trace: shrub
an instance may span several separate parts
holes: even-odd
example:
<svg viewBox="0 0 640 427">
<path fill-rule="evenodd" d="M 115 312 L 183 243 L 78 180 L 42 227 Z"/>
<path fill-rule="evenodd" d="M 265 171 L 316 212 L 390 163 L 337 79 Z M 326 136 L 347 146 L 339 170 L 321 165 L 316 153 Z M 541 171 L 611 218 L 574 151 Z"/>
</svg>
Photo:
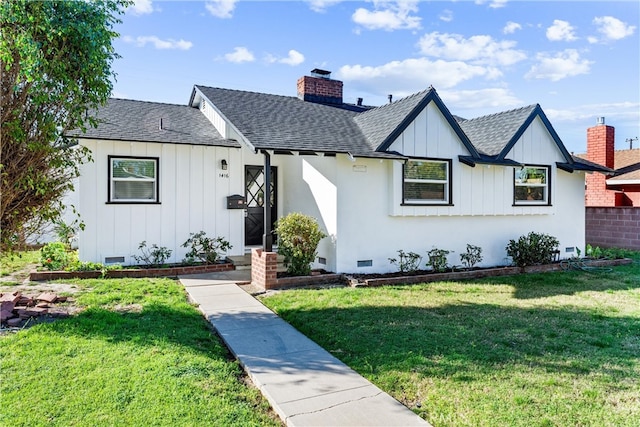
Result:
<svg viewBox="0 0 640 427">
<path fill-rule="evenodd" d="M 461 261 L 466 268 L 471 269 L 477 264 L 481 262 L 483 258 L 482 255 L 482 248 L 478 246 L 467 244 L 465 253 L 461 253 L 460 256 Z"/>
<path fill-rule="evenodd" d="M 417 270 L 423 258 L 419 254 L 412 252 L 406 252 L 406 253 L 402 250 L 398 250 L 398 259 L 394 258 L 388 258 L 391 264 L 398 264 L 399 272 L 413 272 Z"/>
<path fill-rule="evenodd" d="M 148 249 L 147 246 L 146 241 L 142 241 L 139 245 L 138 249 L 141 251 L 141 255 L 134 255 L 132 256 L 137 262 L 149 267 L 153 268 L 160 267 L 165 264 L 166 260 L 171 256 L 172 251 L 165 247 L 160 247 L 154 244 Z"/>
<path fill-rule="evenodd" d="M 435 248 L 427 252 L 428 258 L 427 264 L 436 272 L 441 272 L 446 271 L 449 267 L 447 260 L 447 256 L 451 251 Z"/>
<path fill-rule="evenodd" d="M 65 269 L 73 260 L 74 257 L 68 252 L 65 244 L 61 242 L 52 242 L 47 244 L 40 249 L 40 260 L 42 265 L 50 271 L 57 271 Z"/>
<path fill-rule="evenodd" d="M 181 246 L 185 248 L 191 248 L 185 257 L 184 262 L 190 264 L 201 262 L 207 264 L 214 264 L 220 260 L 222 253 L 225 253 L 232 248 L 232 245 L 222 237 L 211 238 L 206 236 L 206 232 L 202 231 L 196 233 L 190 233 L 190 237 Z"/>
<path fill-rule="evenodd" d="M 529 234 L 520 236 L 518 240 L 510 240 L 506 248 L 507 253 L 518 267 L 549 263 L 553 261 L 559 242 L 555 237 L 549 235 L 530 232 Z"/>
<path fill-rule="evenodd" d="M 311 269 L 310 265 L 316 256 L 316 250 L 320 240 L 327 236 L 320 229 L 317 221 L 313 218 L 300 213 L 292 213 L 278 220 L 276 228 L 276 232 L 278 236 L 278 253 L 284 256 L 284 260 L 289 274 L 296 275 L 308 275 Z"/>
<path fill-rule="evenodd" d="M 588 244 L 587 243 L 586 250 L 586 256 L 592 258 L 598 259 L 602 257 L 603 257 L 603 253 L 602 249 L 598 246 L 593 247 L 592 245 Z"/>
</svg>

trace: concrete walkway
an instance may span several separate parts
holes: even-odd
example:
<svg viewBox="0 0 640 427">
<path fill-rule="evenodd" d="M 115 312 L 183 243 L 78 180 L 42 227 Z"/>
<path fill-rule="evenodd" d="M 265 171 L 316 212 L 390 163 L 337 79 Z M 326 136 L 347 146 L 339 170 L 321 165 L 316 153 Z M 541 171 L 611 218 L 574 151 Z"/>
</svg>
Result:
<svg viewBox="0 0 640 427">
<path fill-rule="evenodd" d="M 243 270 L 218 273 L 183 276 L 179 278 L 191 298 L 214 327 L 255 384 L 287 426 L 430 426 L 427 422 L 334 357 L 283 320 L 236 284 L 250 281 L 250 271 Z"/>
</svg>

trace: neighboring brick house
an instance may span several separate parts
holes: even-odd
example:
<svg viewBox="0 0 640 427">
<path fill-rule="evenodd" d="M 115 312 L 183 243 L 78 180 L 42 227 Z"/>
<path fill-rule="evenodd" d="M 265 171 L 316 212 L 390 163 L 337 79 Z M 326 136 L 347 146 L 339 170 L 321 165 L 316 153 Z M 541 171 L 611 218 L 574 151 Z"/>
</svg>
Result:
<svg viewBox="0 0 640 427">
<path fill-rule="evenodd" d="M 615 150 L 614 146 L 615 136 L 615 128 L 604 124 L 604 118 L 600 118 L 598 125 L 587 129 L 587 153 L 578 156 L 582 158 L 614 170 L 613 174 L 608 176 L 601 174 L 588 174 L 586 178 L 586 207 L 595 207 L 640 206 L 640 149 Z"/>
</svg>

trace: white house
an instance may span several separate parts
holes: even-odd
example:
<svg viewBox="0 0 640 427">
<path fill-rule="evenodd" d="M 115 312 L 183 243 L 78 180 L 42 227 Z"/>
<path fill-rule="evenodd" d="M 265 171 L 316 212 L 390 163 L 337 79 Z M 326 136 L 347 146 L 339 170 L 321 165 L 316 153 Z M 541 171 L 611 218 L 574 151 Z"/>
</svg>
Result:
<svg viewBox="0 0 640 427">
<path fill-rule="evenodd" d="M 244 254 L 254 246 L 270 245 L 270 238 L 262 239 L 274 221 L 292 211 L 315 216 L 328 236 L 320 243 L 315 267 L 337 272 L 386 272 L 396 269 L 387 260 L 401 250 L 423 254 L 434 247 L 450 250 L 449 264 L 459 264 L 467 243 L 483 247 L 484 266 L 508 264 L 505 248 L 508 240 L 533 231 L 550 234 L 559 239 L 562 258 L 570 256 L 585 245 L 584 172 L 604 170 L 594 164 L 569 154 L 539 105 L 535 105 L 468 120 L 452 115 L 433 88 L 376 108 L 342 102 L 342 82 L 331 79 L 327 71 L 316 70 L 298 80 L 298 98 L 195 85 L 187 106 L 114 99 L 96 113 L 102 125 L 76 137 L 93 152 L 93 162 L 83 165 L 79 185 L 79 209 L 86 227 L 79 237 L 80 258 L 85 261 L 132 264 L 141 241 L 172 249 L 172 262 L 180 262 L 187 251 L 180 245 L 193 233 L 203 230 L 211 237 L 222 236 L 233 245 L 230 255 Z M 265 166 L 271 171 L 269 196 L 265 195 Z M 272 209 L 263 209 L 268 199 Z"/>
</svg>

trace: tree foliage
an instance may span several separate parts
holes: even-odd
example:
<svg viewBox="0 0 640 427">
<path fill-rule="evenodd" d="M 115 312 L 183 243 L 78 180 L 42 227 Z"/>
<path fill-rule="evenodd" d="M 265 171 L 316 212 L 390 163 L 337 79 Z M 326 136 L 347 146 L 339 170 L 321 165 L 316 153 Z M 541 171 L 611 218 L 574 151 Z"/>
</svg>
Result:
<svg viewBox="0 0 640 427">
<path fill-rule="evenodd" d="M 0 113 L 1 117 L 0 140 L 0 250 L 10 250 L 44 223 L 55 221 L 63 211 L 62 196 L 73 188 L 73 179 L 78 176 L 81 163 L 91 158 L 88 150 L 74 145 L 64 133 L 75 129 L 82 130 L 97 124 L 89 113 L 107 101 L 112 89 L 112 63 L 118 56 L 112 46 L 112 40 L 119 35 L 113 30 L 129 1 L 125 0 L 69 1 L 46 1 L 4 0 L 0 3 Z"/>
</svg>

